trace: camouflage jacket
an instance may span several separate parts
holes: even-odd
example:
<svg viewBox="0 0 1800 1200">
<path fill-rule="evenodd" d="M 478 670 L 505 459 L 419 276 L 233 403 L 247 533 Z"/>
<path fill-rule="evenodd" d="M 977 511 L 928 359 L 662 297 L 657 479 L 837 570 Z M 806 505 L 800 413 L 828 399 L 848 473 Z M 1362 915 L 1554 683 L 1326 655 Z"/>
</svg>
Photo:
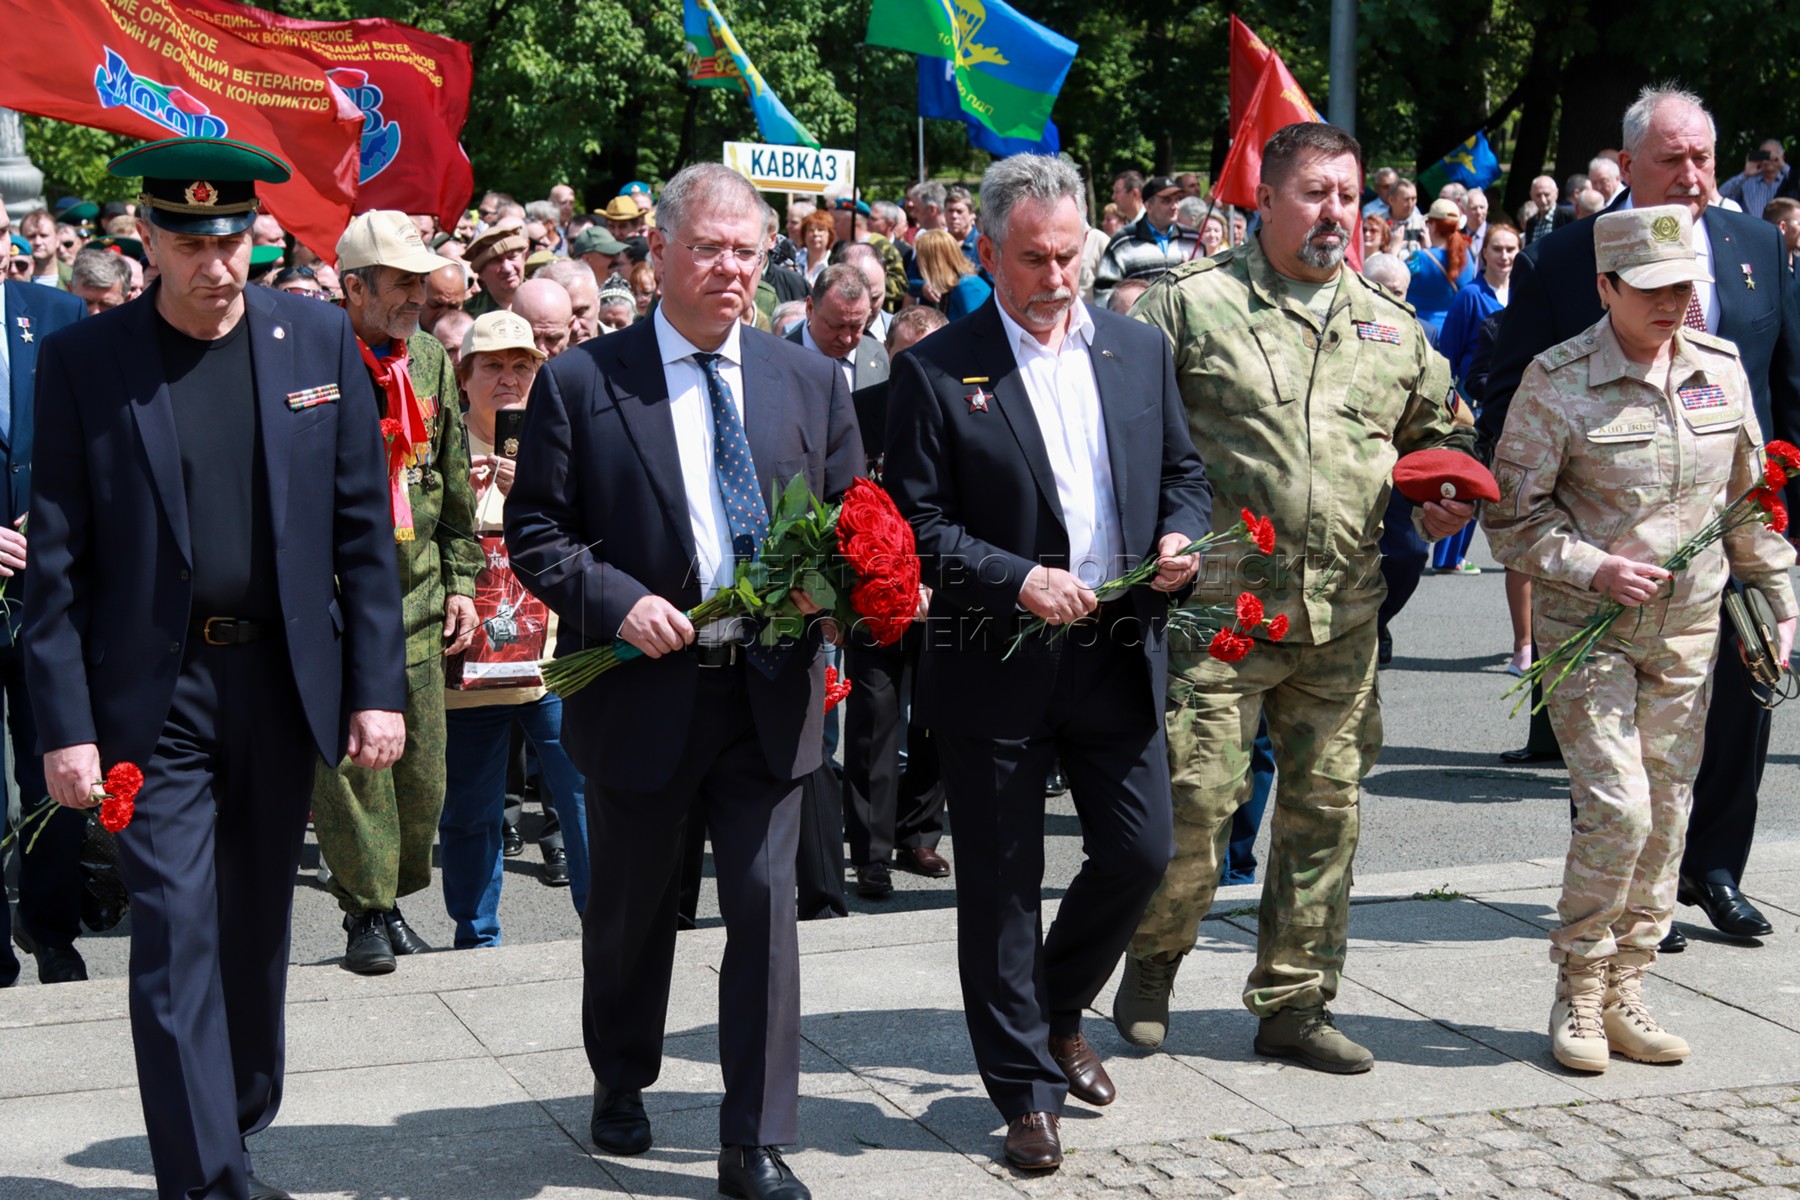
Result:
<svg viewBox="0 0 1800 1200">
<path fill-rule="evenodd" d="M 903 304 L 908 291 L 908 280 L 904 259 L 899 249 L 884 235 L 872 233 L 868 237 L 868 243 L 875 249 L 883 264 L 885 275 L 884 295 L 882 305 L 888 312 L 897 312 Z"/>
<path fill-rule="evenodd" d="M 440 669 L 446 595 L 474 596 L 475 578 L 484 561 L 473 532 L 474 498 L 470 478 L 470 456 L 455 373 L 442 346 L 433 335 L 420 331 L 407 341 L 410 379 L 427 417 L 430 444 L 413 467 L 406 468 L 415 538 L 395 543 L 402 594 L 409 675 L 424 668 Z M 386 416 L 384 392 L 377 386 L 377 397 Z"/>
<path fill-rule="evenodd" d="M 1606 317 L 1589 330 L 1538 355 L 1524 372 L 1496 452 L 1495 469 L 1502 500 L 1485 508 L 1482 521 L 1494 553 L 1503 564 L 1544 581 L 1533 601 L 1551 616 L 1582 621 L 1597 607 L 1590 581 L 1608 554 L 1659 565 L 1734 498 L 1761 479 L 1760 435 L 1747 378 L 1732 342 L 1688 329 L 1678 330 L 1666 383 L 1624 355 Z M 1672 607 L 1717 606 L 1728 574 L 1727 557 L 1741 578 L 1764 589 L 1778 617 L 1795 616 L 1795 600 L 1786 574 L 1796 555 L 1785 539 L 1757 523 L 1740 527 L 1698 557 L 1655 602 Z"/>
<path fill-rule="evenodd" d="M 1296 299 L 1253 239 L 1220 255 L 1184 264 L 1153 283 L 1132 314 L 1161 329 L 1170 340 L 1189 427 L 1214 489 L 1215 526 L 1228 529 L 1244 507 L 1273 520 L 1277 541 L 1273 559 L 1241 546 L 1207 557 L 1196 598 L 1213 604 L 1248 589 L 1263 597 L 1269 615 L 1287 614 L 1297 641 L 1322 643 L 1375 617 L 1385 591 L 1378 547 L 1397 454 L 1430 448 L 1473 449 L 1472 430 L 1453 423 L 1455 400 L 1448 363 L 1430 346 L 1410 307 L 1345 268 L 1325 323 Z"/>
</svg>

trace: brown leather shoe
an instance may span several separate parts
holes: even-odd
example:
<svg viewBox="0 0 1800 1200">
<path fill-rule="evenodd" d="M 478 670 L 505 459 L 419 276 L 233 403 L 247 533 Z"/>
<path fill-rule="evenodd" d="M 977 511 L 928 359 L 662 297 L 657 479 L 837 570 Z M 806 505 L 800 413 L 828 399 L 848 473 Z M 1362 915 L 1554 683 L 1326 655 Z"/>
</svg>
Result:
<svg viewBox="0 0 1800 1200">
<path fill-rule="evenodd" d="M 914 848 L 902 848 L 896 852 L 896 866 L 904 871 L 931 878 L 947 878 L 951 872 L 951 864 L 932 847 Z"/>
<path fill-rule="evenodd" d="M 1081 1034 L 1077 1033 L 1071 1037 L 1050 1037 L 1050 1055 L 1068 1078 L 1070 1095 L 1091 1105 L 1106 1106 L 1116 1099 L 1116 1090 L 1098 1055 Z"/>
<path fill-rule="evenodd" d="M 1062 1163 L 1063 1158 L 1059 1135 L 1059 1118 L 1054 1114 L 1043 1112 L 1029 1112 L 1009 1121 L 1004 1146 L 1004 1154 L 1007 1161 L 1018 1170 L 1034 1172 L 1056 1170 Z"/>
</svg>

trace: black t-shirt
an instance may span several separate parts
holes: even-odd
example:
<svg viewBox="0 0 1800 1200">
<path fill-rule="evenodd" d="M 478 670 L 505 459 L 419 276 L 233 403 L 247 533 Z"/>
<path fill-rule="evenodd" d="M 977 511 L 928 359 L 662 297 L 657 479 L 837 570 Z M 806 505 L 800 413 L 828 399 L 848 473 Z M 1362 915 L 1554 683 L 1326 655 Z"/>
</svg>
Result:
<svg viewBox="0 0 1800 1200">
<path fill-rule="evenodd" d="M 280 621 L 267 471 L 259 443 L 259 417 L 246 318 L 221 338 L 209 341 L 190 338 L 157 314 L 157 330 L 179 443 L 193 561 L 193 617 L 198 620 L 213 616 Z"/>
</svg>

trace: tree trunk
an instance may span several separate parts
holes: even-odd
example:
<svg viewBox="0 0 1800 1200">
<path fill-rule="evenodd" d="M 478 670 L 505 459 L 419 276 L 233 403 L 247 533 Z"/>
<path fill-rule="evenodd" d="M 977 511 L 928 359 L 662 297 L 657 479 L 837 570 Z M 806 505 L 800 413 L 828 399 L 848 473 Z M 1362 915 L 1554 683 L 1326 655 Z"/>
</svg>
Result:
<svg viewBox="0 0 1800 1200">
<path fill-rule="evenodd" d="M 1620 150 L 1622 115 L 1651 78 L 1649 68 L 1632 56 L 1604 50 L 1624 42 L 1620 28 L 1643 17 L 1630 5 L 1590 8 L 1589 18 L 1595 26 L 1594 51 L 1572 56 L 1563 68 L 1559 90 L 1563 101 L 1556 160 L 1559 183 L 1574 173 L 1586 173 L 1588 164 L 1601 149 Z"/>
<path fill-rule="evenodd" d="M 1559 54 L 1553 47 L 1561 30 L 1543 25 L 1538 29 L 1524 80 L 1524 98 L 1515 130 L 1515 139 L 1503 205 L 1506 214 L 1512 217 L 1529 198 L 1531 180 L 1542 172 L 1549 155 L 1551 135 L 1557 104 L 1557 83 L 1561 76 Z"/>
</svg>

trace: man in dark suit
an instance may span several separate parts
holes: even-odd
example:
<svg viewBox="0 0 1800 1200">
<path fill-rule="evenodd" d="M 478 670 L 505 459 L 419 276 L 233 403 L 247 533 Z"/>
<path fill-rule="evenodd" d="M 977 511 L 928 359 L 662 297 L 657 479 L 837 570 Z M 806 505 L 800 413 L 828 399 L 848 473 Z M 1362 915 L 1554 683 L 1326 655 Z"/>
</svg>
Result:
<svg viewBox="0 0 1800 1200">
<path fill-rule="evenodd" d="M 58 290 L 7 279 L 0 287 L 0 480 L 0 588 L 0 702 L 12 733 L 14 775 L 25 814 L 34 810 L 47 795 L 18 641 L 23 580 L 19 576 L 26 569 L 36 363 L 42 339 L 86 315 L 78 298 Z M 19 858 L 19 930 L 14 934 L 9 907 L 0 899 L 0 987 L 16 981 L 20 967 L 9 943 L 13 937 L 36 958 L 39 981 L 45 984 L 86 980 L 85 963 L 73 944 L 79 935 L 83 879 L 78 859 L 87 821 L 78 811 L 58 811 L 39 834 L 33 851 Z M 9 244 L 0 244 L 0 256 L 7 254 Z"/>
<path fill-rule="evenodd" d="M 916 530 L 924 577 L 934 591 L 914 699 L 918 720 L 934 731 L 958 849 L 959 961 L 970 1040 L 990 1097 L 1008 1124 L 1004 1156 L 1022 1170 L 1051 1170 L 1060 1165 L 1059 1116 L 1066 1094 L 1104 1106 L 1115 1094 L 1097 1055 L 1081 1036 L 1080 1019 L 1115 967 L 1174 849 L 1163 717 L 1167 659 L 1163 619 L 1169 594 L 1193 580 L 1198 558 L 1175 553 L 1211 526 L 1210 489 L 1190 439 L 1167 344 L 1155 330 L 1080 302 L 1076 292 L 1085 235 L 1084 186 L 1076 170 L 1052 157 L 1019 154 L 989 166 L 983 181 L 984 224 L 978 251 L 997 288 L 994 300 L 899 356 L 890 394 L 885 483 Z M 1071 783 L 1087 855 L 1046 938 L 1039 944 L 1045 778 L 1058 758 Z M 1148 555 L 1162 560 L 1153 584 L 1100 604 L 1094 590 Z M 1064 637 L 1034 636 L 1008 659 L 1012 637 L 1034 616 Z"/>
<path fill-rule="evenodd" d="M 1651 87 L 1626 112 L 1620 165 L 1628 189 L 1608 211 L 1637 204 L 1685 204 L 1694 212 L 1696 250 L 1714 282 L 1696 284 L 1687 321 L 1735 343 L 1752 386 L 1756 412 L 1764 438 L 1800 439 L 1800 296 L 1785 266 L 1785 250 L 1779 230 L 1759 220 L 1707 203 L 1714 189 L 1716 158 L 1714 124 L 1696 96 L 1665 87 Z M 1715 927 L 1732 936 L 1754 939 L 1773 929 L 1739 889 L 1754 833 L 1757 799 L 1770 737 L 1770 714 L 1756 702 L 1731 624 L 1725 620 L 1681 873 L 1680 902 L 1701 907 Z M 1482 443 L 1490 449 L 1497 442 L 1521 375 L 1534 356 L 1596 323 L 1603 313 L 1596 288 L 1593 224 L 1590 217 L 1528 248 L 1515 263 L 1511 299 L 1503 315 L 1479 425 Z M 1684 949 L 1685 937 L 1672 928 L 1664 950 Z M 1790 503 L 1800 498 L 1800 488 L 1789 488 Z"/>
<path fill-rule="evenodd" d="M 800 475 L 815 495 L 834 499 L 848 487 L 863 462 L 848 386 L 832 362 L 741 324 L 756 292 L 766 206 L 745 178 L 720 164 L 698 164 L 679 173 L 664 190 L 651 245 L 661 270 L 662 298 L 654 318 L 574 348 L 546 365 L 533 387 L 505 518 L 514 573 L 560 616 L 559 654 L 620 639 L 643 654 L 565 699 L 565 742 L 589 781 L 590 843 L 599 854 L 584 925 L 584 1041 L 596 1081 L 592 1139 L 607 1154 L 642 1154 L 653 1141 L 641 1094 L 659 1075 L 675 938 L 680 859 L 689 822 L 708 826 L 728 941 L 720 978 L 719 1037 L 725 1096 L 720 1111 L 719 1185 L 726 1195 L 761 1200 L 804 1200 L 809 1194 L 784 1165 L 776 1147 L 796 1140 L 799 1019 L 795 878 L 801 780 L 820 765 L 824 685 L 819 621 L 799 640 L 761 648 L 739 621 L 694 628 L 685 613 L 734 578 L 735 564 L 755 556 L 767 529 L 766 495 Z M 803 592 L 794 594 L 801 611 L 817 611 Z"/>
<path fill-rule="evenodd" d="M 405 674 L 386 472 L 373 391 L 348 318 L 334 308 L 246 284 L 257 199 L 252 181 L 285 182 L 288 166 L 260 149 L 221 139 L 172 139 L 131 150 L 109 165 L 117 176 L 145 175 L 139 232 L 161 275 L 142 299 L 80 322 L 47 340 L 38 364 L 34 490 L 22 645 L 50 797 L 67 807 L 92 808 L 104 767 L 135 762 L 145 775 L 134 820 L 118 836 L 120 867 L 132 901 L 130 1012 L 140 1089 L 160 1200 L 238 1200 L 287 1196 L 254 1178 L 245 1141 L 274 1120 L 283 1091 L 284 1003 L 291 905 L 315 763 L 350 756 L 373 771 L 392 765 L 404 745 Z"/>
<path fill-rule="evenodd" d="M 866 333 L 866 327 L 881 301 L 880 293 L 871 291 L 861 270 L 853 264 L 843 263 L 827 266 L 815 280 L 807 302 L 807 318 L 786 339 L 822 354 L 838 364 L 852 393 L 886 381 L 890 370 L 888 356 L 880 341 Z"/>
</svg>

